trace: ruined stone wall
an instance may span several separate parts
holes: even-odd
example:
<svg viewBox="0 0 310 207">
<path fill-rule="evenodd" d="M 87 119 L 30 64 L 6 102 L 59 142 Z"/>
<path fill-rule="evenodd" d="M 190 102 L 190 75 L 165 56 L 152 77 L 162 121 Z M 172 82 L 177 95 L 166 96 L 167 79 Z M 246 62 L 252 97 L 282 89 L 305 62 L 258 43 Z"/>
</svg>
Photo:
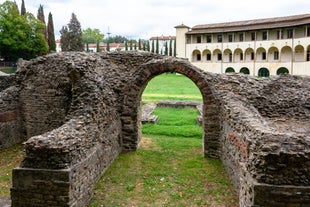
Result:
<svg viewBox="0 0 310 207">
<path fill-rule="evenodd" d="M 22 126 L 22 120 L 20 115 L 21 109 L 19 101 L 19 87 L 15 84 L 16 79 L 14 75 L 9 75 L 5 76 L 0 76 L 0 127 L 1 131 L 0 136 L 0 149 L 9 147 L 15 144 L 20 143 L 24 140 L 25 136 Z"/>
<path fill-rule="evenodd" d="M 29 61 L 20 63 L 20 68 L 11 81 L 0 81 L 0 116 L 15 111 L 14 123 L 8 119 L 4 122 L 10 128 L 1 131 L 13 135 L 10 131 L 15 125 L 20 133 L 29 138 L 25 143 L 26 156 L 19 168 L 13 169 L 12 206 L 43 206 L 47 203 L 51 206 L 86 206 L 91 198 L 93 185 L 120 152 L 137 150 L 141 137 L 141 125 L 140 108 L 141 96 L 146 85 L 153 77 L 166 72 L 177 72 L 185 75 L 193 81 L 202 93 L 203 101 L 203 151 L 205 156 L 218 158 L 222 160 L 239 194 L 240 206 L 244 207 L 277 206 L 310 206 L 310 200 L 310 176 L 309 99 L 309 78 L 303 77 L 283 76 L 272 79 L 259 79 L 239 74 L 228 75 L 207 73 L 191 65 L 187 60 L 161 56 L 145 52 L 115 52 L 102 54 L 88 53 L 62 53 L 52 54 Z"/>
<path fill-rule="evenodd" d="M 310 126 L 307 100 L 309 100 L 309 78 L 285 76 L 279 77 L 273 80 L 269 79 L 259 80 L 251 77 L 231 75 L 222 78 L 220 82 L 214 84 L 221 98 L 221 140 L 222 154 L 221 158 L 239 192 L 240 206 L 287 206 L 310 205 L 309 192 L 310 168 L 309 157 L 310 153 L 309 144 L 309 131 L 306 126 Z M 283 92 L 279 92 L 279 88 L 273 86 L 278 86 L 274 81 L 279 82 Z M 269 92 L 267 97 L 265 90 Z M 281 122 L 280 127 L 277 122 Z M 290 103 L 296 103 L 294 106 Z M 293 131 L 290 126 L 294 127 Z M 281 84 L 285 83 L 285 87 Z"/>
<path fill-rule="evenodd" d="M 27 134 L 41 134 L 32 137 L 25 143 L 26 155 L 20 167 L 13 170 L 13 186 L 11 191 L 12 201 L 12 206 L 44 206 L 48 203 L 57 206 L 84 206 L 91 198 L 93 185 L 100 177 L 102 173 L 118 155 L 121 150 L 121 124 L 119 116 L 116 112 L 116 103 L 112 91 L 107 83 L 102 81 L 94 69 L 101 66 L 102 60 L 99 56 L 82 53 L 73 54 L 67 53 L 61 53 L 43 57 L 30 61 L 21 72 L 25 73 L 25 80 L 21 94 L 24 111 Z M 30 94 L 31 88 L 36 93 Z M 52 176 L 45 175 L 52 171 Z M 43 100 L 44 104 L 36 101 Z M 55 99 L 49 98 L 55 95 Z M 42 127 L 32 126 L 36 124 Z M 29 178 L 25 181 L 25 176 Z M 33 112 L 37 115 L 32 116 Z M 46 110 L 48 115 L 44 114 Z"/>
</svg>

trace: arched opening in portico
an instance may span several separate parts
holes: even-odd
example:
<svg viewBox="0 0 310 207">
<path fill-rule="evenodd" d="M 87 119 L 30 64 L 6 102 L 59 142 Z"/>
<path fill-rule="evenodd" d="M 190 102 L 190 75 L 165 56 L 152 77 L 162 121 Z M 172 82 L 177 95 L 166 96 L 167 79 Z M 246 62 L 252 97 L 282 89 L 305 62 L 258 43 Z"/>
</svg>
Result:
<svg viewBox="0 0 310 207">
<path fill-rule="evenodd" d="M 192 81 L 193 81 L 202 94 L 203 102 L 202 126 L 203 152 L 205 156 L 219 158 L 219 147 L 220 123 L 218 110 L 219 106 L 218 101 L 212 93 L 210 86 L 211 83 L 207 82 L 202 71 L 192 66 L 184 61 L 178 61 L 167 59 L 165 60 L 161 60 L 153 61 L 140 67 L 133 75 L 134 78 L 132 84 L 128 88 L 126 95 L 124 97 L 123 111 L 121 116 L 123 131 L 122 135 L 123 135 L 122 143 L 124 151 L 133 151 L 138 149 L 142 137 L 141 128 L 141 108 L 140 106 L 142 94 L 148 82 L 153 78 L 163 73 L 170 72 L 182 74 L 187 77 Z"/>
</svg>

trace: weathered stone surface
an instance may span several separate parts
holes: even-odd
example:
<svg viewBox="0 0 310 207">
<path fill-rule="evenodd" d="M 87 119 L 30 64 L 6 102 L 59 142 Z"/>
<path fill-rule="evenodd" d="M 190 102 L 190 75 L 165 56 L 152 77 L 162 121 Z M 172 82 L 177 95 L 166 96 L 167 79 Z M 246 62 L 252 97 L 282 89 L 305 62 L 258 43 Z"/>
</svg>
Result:
<svg viewBox="0 0 310 207">
<path fill-rule="evenodd" d="M 223 162 L 239 194 L 240 206 L 268 206 L 269 202 L 277 206 L 309 206 L 310 164 L 310 77 L 281 76 L 268 79 L 260 79 L 238 74 L 231 75 L 206 73 L 190 64 L 187 60 L 161 56 L 145 52 L 114 52 L 101 54 L 87 53 L 60 53 L 52 54 L 28 61 L 19 62 L 18 69 L 15 75 L 0 77 L 0 124 L 1 128 L 0 141 L 3 148 L 25 139 L 26 154 L 21 166 L 13 171 L 12 206 L 51 206 L 85 206 L 91 197 L 93 185 L 120 152 L 137 150 L 141 139 L 141 95 L 147 84 L 152 78 L 162 73 L 175 72 L 185 75 L 193 81 L 201 92 L 203 99 L 202 113 L 203 133 L 203 150 L 205 156 L 220 158 Z M 273 201 L 273 194 L 279 201 Z M 66 176 L 60 176 L 63 172 L 67 172 Z"/>
</svg>

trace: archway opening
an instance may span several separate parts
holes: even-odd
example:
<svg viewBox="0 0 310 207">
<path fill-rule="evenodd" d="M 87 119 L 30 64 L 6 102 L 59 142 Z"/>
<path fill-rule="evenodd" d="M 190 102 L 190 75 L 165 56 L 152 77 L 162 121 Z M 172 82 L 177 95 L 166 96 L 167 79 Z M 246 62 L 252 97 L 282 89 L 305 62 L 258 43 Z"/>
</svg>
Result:
<svg viewBox="0 0 310 207">
<path fill-rule="evenodd" d="M 147 84 L 143 92 L 142 97 L 142 141 L 147 137 L 172 137 L 181 139 L 188 138 L 199 139 L 200 145 L 202 142 L 202 133 L 201 122 L 196 121 L 202 116 L 202 96 L 198 88 L 190 79 L 183 75 L 172 73 L 165 73 L 153 77 Z"/>
<path fill-rule="evenodd" d="M 230 67 L 228 67 L 227 69 L 226 67 L 225 73 L 234 73 L 235 72 L 234 68 Z"/>
<path fill-rule="evenodd" d="M 258 76 L 261 77 L 269 77 L 270 75 L 269 70 L 266 68 L 260 68 L 258 72 Z"/>
<path fill-rule="evenodd" d="M 284 74 L 289 74 L 289 70 L 287 68 L 283 67 L 279 68 L 277 71 L 277 75 Z"/>
<path fill-rule="evenodd" d="M 244 67 L 240 69 L 240 73 L 246 74 L 250 74 L 250 70 L 246 67 Z"/>
</svg>

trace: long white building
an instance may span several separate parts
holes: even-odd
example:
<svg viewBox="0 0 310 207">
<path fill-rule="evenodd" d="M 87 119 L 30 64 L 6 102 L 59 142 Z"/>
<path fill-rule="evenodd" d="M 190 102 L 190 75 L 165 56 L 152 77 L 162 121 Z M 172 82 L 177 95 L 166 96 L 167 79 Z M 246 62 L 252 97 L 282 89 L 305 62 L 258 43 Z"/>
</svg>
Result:
<svg viewBox="0 0 310 207">
<path fill-rule="evenodd" d="M 183 24 L 176 27 L 176 49 L 177 57 L 188 58 L 193 64 L 202 69 L 210 72 L 221 73 L 234 72 L 266 77 L 283 73 L 287 73 L 295 75 L 310 75 L 310 14 L 299 15 L 273 18 L 231 22 L 212 24 L 197 25 L 191 28 Z"/>
</svg>

